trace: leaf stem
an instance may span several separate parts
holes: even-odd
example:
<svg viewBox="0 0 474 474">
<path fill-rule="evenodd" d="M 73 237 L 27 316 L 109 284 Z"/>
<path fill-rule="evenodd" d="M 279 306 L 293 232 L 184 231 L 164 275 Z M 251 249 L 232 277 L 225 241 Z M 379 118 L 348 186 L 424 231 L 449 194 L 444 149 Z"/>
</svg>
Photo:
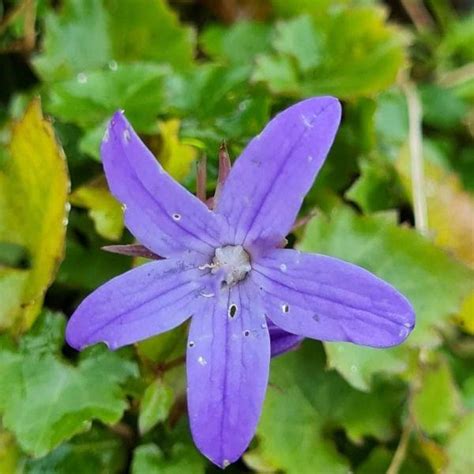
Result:
<svg viewBox="0 0 474 474">
<path fill-rule="evenodd" d="M 401 438 L 391 462 L 385 474 L 398 474 L 399 471 L 406 457 L 409 439 L 411 434 L 413 430 L 413 425 L 410 417 L 406 423 L 402 432 Z"/>
<path fill-rule="evenodd" d="M 428 235 L 428 218 L 426 197 L 425 190 L 425 181 L 423 161 L 422 115 L 422 108 L 420 99 L 415 86 L 409 80 L 402 82 L 402 87 L 404 91 L 407 103 L 409 124 L 409 144 L 411 165 L 412 188 L 415 224 L 416 229 L 423 235 Z"/>
</svg>

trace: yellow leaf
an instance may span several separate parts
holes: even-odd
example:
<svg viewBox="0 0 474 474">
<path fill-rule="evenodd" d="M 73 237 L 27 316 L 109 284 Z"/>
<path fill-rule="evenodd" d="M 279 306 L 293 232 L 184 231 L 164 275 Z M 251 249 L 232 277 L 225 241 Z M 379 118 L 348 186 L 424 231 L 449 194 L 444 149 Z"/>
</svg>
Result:
<svg viewBox="0 0 474 474">
<path fill-rule="evenodd" d="M 474 335 L 474 292 L 467 297 L 462 306 L 459 314 L 456 318 L 456 322 L 468 333 Z"/>
<path fill-rule="evenodd" d="M 0 472 L 3 474 L 14 474 L 20 472 L 18 468 L 18 462 L 20 457 L 20 453 L 18 448 L 15 443 L 12 435 L 7 432 L 0 429 Z"/>
<path fill-rule="evenodd" d="M 0 174 L 0 243 L 15 244 L 24 248 L 28 254 L 30 262 L 29 268 L 25 269 L 13 268 L 0 265 L 0 329 L 11 328 L 15 330 L 23 330 L 29 328 L 37 316 L 41 308 L 46 290 L 53 280 L 57 269 L 63 257 L 68 208 L 67 199 L 69 183 L 66 161 L 62 149 L 55 139 L 53 128 L 49 122 L 43 118 L 40 101 L 35 99 L 29 106 L 23 118 L 13 126 L 8 158 Z"/>
<path fill-rule="evenodd" d="M 110 193 L 104 176 L 100 176 L 80 187 L 73 192 L 70 197 L 70 202 L 74 205 L 88 209 L 89 215 L 94 222 L 97 233 L 103 237 L 110 240 L 119 240 L 122 234 L 124 225 L 123 216 L 123 212 L 120 204 Z"/>
<path fill-rule="evenodd" d="M 171 119 L 167 121 L 160 122 L 159 127 L 162 139 L 161 152 L 159 156 L 159 160 L 167 172 L 171 174 L 176 180 L 180 181 L 184 179 L 190 171 L 191 165 L 197 156 L 197 150 L 191 146 L 180 142 L 179 137 L 180 121 L 177 119 Z"/>
<path fill-rule="evenodd" d="M 474 198 L 462 188 L 462 184 L 457 176 L 439 165 L 428 157 L 432 150 L 426 145 L 424 151 L 425 192 L 427 201 L 428 217 L 428 227 L 432 234 L 435 243 L 453 253 L 457 258 L 471 266 L 474 266 Z M 403 147 L 397 165 L 404 185 L 408 194 L 411 195 L 411 181 L 409 156 L 408 149 Z"/>
</svg>

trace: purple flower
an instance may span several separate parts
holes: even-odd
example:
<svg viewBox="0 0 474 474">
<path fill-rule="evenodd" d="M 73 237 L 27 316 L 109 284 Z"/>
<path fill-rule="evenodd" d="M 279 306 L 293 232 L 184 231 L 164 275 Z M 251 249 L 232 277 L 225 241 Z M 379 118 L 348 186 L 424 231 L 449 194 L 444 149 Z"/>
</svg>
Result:
<svg viewBox="0 0 474 474">
<path fill-rule="evenodd" d="M 111 191 L 125 205 L 125 221 L 128 228 L 143 246 L 164 258 L 145 264 L 109 281 L 84 300 L 70 319 L 67 329 L 67 342 L 78 350 L 100 341 L 114 349 L 172 329 L 191 317 L 187 353 L 188 408 L 192 434 L 197 447 L 215 464 L 224 467 L 238 459 L 247 447 L 255 431 L 267 387 L 270 357 L 293 346 L 303 337 L 327 341 L 345 341 L 373 347 L 387 347 L 402 343 L 414 326 L 414 312 L 409 302 L 391 286 L 362 268 L 328 256 L 304 253 L 280 247 L 294 223 L 303 200 L 311 186 L 332 144 L 340 121 L 341 109 L 338 101 L 330 96 L 302 101 L 279 114 L 249 144 L 235 164 L 218 194 L 213 211 L 172 179 L 163 169 L 134 132 L 122 113 L 116 113 L 111 121 L 101 149 L 104 168 Z"/>
</svg>

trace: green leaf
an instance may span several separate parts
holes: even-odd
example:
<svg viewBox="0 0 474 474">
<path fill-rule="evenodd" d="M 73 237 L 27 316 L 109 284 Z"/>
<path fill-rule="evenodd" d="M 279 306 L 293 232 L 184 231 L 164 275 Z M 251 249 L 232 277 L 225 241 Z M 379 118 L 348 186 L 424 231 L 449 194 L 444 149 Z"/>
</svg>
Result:
<svg viewBox="0 0 474 474">
<path fill-rule="evenodd" d="M 113 58 L 118 61 L 134 61 L 138 60 L 169 64 L 178 70 L 188 69 L 193 65 L 195 34 L 191 28 L 181 26 L 175 12 L 170 8 L 165 0 L 104 0 L 109 16 L 109 31 L 112 44 Z"/>
<path fill-rule="evenodd" d="M 426 368 L 422 373 L 421 388 L 414 394 L 412 403 L 414 415 L 419 427 L 425 432 L 431 435 L 435 435 L 446 434 L 460 415 L 460 395 L 452 377 L 448 364 L 441 360 L 435 366 Z"/>
<path fill-rule="evenodd" d="M 107 30 L 108 16 L 101 1 L 95 0 L 68 0 L 63 3 L 63 7 L 59 14 L 50 12 L 45 19 L 45 29 L 46 33 L 43 40 L 42 53 L 32 62 L 43 80 L 51 81 L 70 78 L 84 71 L 97 68 L 107 64 L 111 58 L 111 47 Z"/>
<path fill-rule="evenodd" d="M 204 50 L 212 59 L 224 61 L 238 65 L 245 65 L 254 60 L 257 55 L 265 52 L 270 49 L 271 33 L 271 27 L 264 23 L 245 21 L 239 21 L 229 27 L 225 27 L 218 25 L 213 25 L 205 29 L 200 38 L 200 42 Z"/>
<path fill-rule="evenodd" d="M 474 471 L 474 458 L 472 455 L 472 441 L 474 438 L 474 414 L 472 411 L 463 419 L 450 435 L 448 440 L 446 449 L 448 454 L 449 460 L 448 466 L 446 471 L 450 474 L 464 474 Z"/>
<path fill-rule="evenodd" d="M 165 457 L 162 451 L 154 444 L 151 443 L 142 445 L 135 449 L 132 464 L 132 474 L 153 474 L 158 472 L 161 474 L 181 474 L 185 473 L 204 474 L 206 462 L 202 456 L 198 454 L 194 447 L 188 444 L 184 444 L 180 443 L 174 444 L 170 456 Z"/>
<path fill-rule="evenodd" d="M 322 57 L 322 49 L 321 39 L 316 30 L 310 17 L 308 16 L 302 16 L 290 20 L 286 22 L 281 22 L 277 24 L 275 38 L 273 42 L 274 47 L 278 52 L 283 53 L 295 58 L 300 68 L 303 72 L 308 71 L 320 65 Z"/>
<path fill-rule="evenodd" d="M 266 54 L 258 57 L 256 63 L 256 68 L 252 77 L 253 80 L 258 82 L 261 81 L 266 83 L 272 92 L 279 94 L 279 93 L 287 95 L 296 95 L 300 92 L 298 81 L 298 76 L 291 58 L 284 56 L 278 56 Z"/>
<path fill-rule="evenodd" d="M 126 448 L 121 438 L 104 428 L 95 425 L 88 433 L 78 435 L 61 445 L 46 456 L 39 459 L 27 459 L 24 468 L 24 474 L 54 474 L 88 474 L 92 473 L 111 474 L 118 474 L 124 471 L 126 464 Z"/>
<path fill-rule="evenodd" d="M 299 350 L 276 359 L 272 363 L 271 380 L 257 434 L 259 441 L 258 447 L 250 453 L 252 460 L 275 467 L 289 473 L 340 472 L 347 472 L 347 463 L 336 450 L 328 430 L 329 426 L 343 427 L 354 442 L 360 443 L 366 434 L 382 439 L 389 439 L 393 434 L 393 418 L 398 413 L 402 392 L 395 386 L 381 386 L 376 388 L 373 394 L 364 394 L 353 389 L 333 371 L 325 371 L 324 358 L 319 344 L 307 340 Z"/>
<path fill-rule="evenodd" d="M 181 124 L 181 134 L 183 138 L 190 138 L 202 140 L 203 147 L 207 148 L 211 156 L 217 156 L 217 150 L 222 141 L 226 140 L 233 144 L 243 145 L 251 138 L 259 133 L 268 119 L 269 107 L 269 100 L 262 90 L 251 88 L 248 84 L 250 69 L 246 66 L 231 68 L 226 68 L 212 64 L 207 64 L 199 67 L 190 73 L 170 76 L 167 82 L 167 87 L 169 106 L 173 115 L 183 117 Z"/>
<path fill-rule="evenodd" d="M 72 366 L 56 355 L 41 349 L 47 336 L 43 334 L 56 326 L 54 318 L 46 316 L 45 320 L 29 335 L 30 341 L 22 344 L 16 349 L 3 339 L 0 345 L 0 377 L 2 381 L 2 387 L 7 389 L 0 397 L 0 410 L 3 414 L 3 425 L 14 434 L 20 446 L 25 452 L 34 456 L 44 455 L 72 436 L 89 428 L 92 420 L 96 419 L 108 424 L 116 423 L 121 417 L 127 405 L 121 386 L 128 378 L 137 376 L 137 368 L 134 363 L 102 347 L 95 347 L 83 353 L 77 366 Z M 35 346 L 34 339 L 39 350 L 31 351 Z"/>
<path fill-rule="evenodd" d="M 381 373 L 395 375 L 401 374 L 408 370 L 409 366 L 409 355 L 405 349 L 395 348 L 380 350 L 374 356 L 374 351 L 366 348 L 354 345 L 342 343 L 326 343 L 325 348 L 328 359 L 328 366 L 337 370 L 356 388 L 363 391 L 370 391 L 374 374 Z"/>
<path fill-rule="evenodd" d="M 186 345 L 187 331 L 187 325 L 180 325 L 180 326 L 172 330 L 152 337 L 137 343 L 137 349 L 140 356 L 156 363 L 161 363 L 171 359 L 171 358 L 181 356 Z"/>
<path fill-rule="evenodd" d="M 459 128 L 465 115 L 468 111 L 468 107 L 465 101 L 458 97 L 452 90 L 434 85 L 425 85 L 420 88 L 420 93 L 423 109 L 423 120 L 427 125 L 432 126 L 444 131 L 448 131 Z"/>
<path fill-rule="evenodd" d="M 158 423 L 165 421 L 168 415 L 174 401 L 174 394 L 172 389 L 161 380 L 157 379 L 148 386 L 145 391 L 141 402 L 139 418 L 138 421 L 139 429 L 142 434 L 147 432 L 151 429 Z"/>
<path fill-rule="evenodd" d="M 397 148 L 406 141 L 408 134 L 408 111 L 405 96 L 398 90 L 392 90 L 381 94 L 377 103 L 377 108 L 375 114 L 375 127 L 378 135 L 383 143 L 397 147 Z"/>
<path fill-rule="evenodd" d="M 23 246 L 28 252 L 31 262 L 31 267 L 27 269 L 19 269 L 0 266 L 0 328 L 26 329 L 34 322 L 40 310 L 46 290 L 53 280 L 59 263 L 62 260 L 67 220 L 67 197 L 69 182 L 64 153 L 56 141 L 51 124 L 43 118 L 39 101 L 35 100 L 29 106 L 23 118 L 13 128 L 10 146 L 10 156 L 0 173 L 0 241 Z"/>
<path fill-rule="evenodd" d="M 97 232 L 100 236 L 110 240 L 119 240 L 122 234 L 124 225 L 123 216 L 121 205 L 111 194 L 109 190 L 104 176 L 100 176 L 77 188 L 70 196 L 70 201 L 73 205 L 86 208 L 90 217 L 93 221 Z"/>
<path fill-rule="evenodd" d="M 458 312 L 462 303 L 474 286 L 473 272 L 450 257 L 412 229 L 398 227 L 385 219 L 374 216 L 358 216 L 347 209 L 341 208 L 334 211 L 329 220 L 322 218 L 313 219 L 307 226 L 304 236 L 298 246 L 301 250 L 331 255 L 361 266 L 367 269 L 392 284 L 410 300 L 416 310 L 417 322 L 415 330 L 401 348 L 401 354 L 410 347 L 435 346 L 441 342 L 438 331 L 449 327 L 449 317 Z M 348 351 L 347 356 L 339 357 L 332 343 L 327 343 L 330 362 L 354 386 L 366 389 L 371 376 L 378 372 L 399 372 L 406 363 L 405 355 L 397 358 L 398 350 L 387 352 L 370 348 L 346 346 L 343 351 Z M 381 356 L 388 365 L 378 363 Z M 351 370 L 352 364 L 359 368 L 355 372 Z M 441 280 L 437 275 L 444 275 Z"/>
<path fill-rule="evenodd" d="M 363 160 L 360 165 L 361 171 L 361 175 L 346 193 L 345 196 L 359 205 L 364 212 L 368 213 L 397 208 L 407 200 L 404 189 L 398 177 L 397 171 L 390 162 L 382 158 L 368 160 Z"/>
<path fill-rule="evenodd" d="M 164 103 L 163 83 L 165 76 L 170 72 L 167 68 L 152 64 L 136 63 L 132 65 L 119 64 L 115 70 L 106 70 L 83 73 L 76 79 L 58 82 L 51 86 L 48 107 L 49 111 L 63 120 L 89 129 L 88 134 L 83 140 L 87 143 L 87 151 L 94 147 L 90 144 L 92 133 L 95 143 L 95 151 L 94 156 L 98 156 L 100 140 L 105 130 L 105 123 L 116 110 L 123 109 L 134 127 L 141 132 L 150 132 L 157 131 L 156 115 L 163 111 Z"/>
<path fill-rule="evenodd" d="M 33 62 L 40 76 L 46 81 L 54 81 L 76 77 L 80 79 L 90 71 L 102 68 L 116 69 L 117 63 L 136 61 L 149 61 L 162 64 L 169 64 L 179 69 L 187 69 L 193 64 L 194 46 L 194 36 L 191 29 L 180 26 L 177 17 L 164 0 L 66 0 L 59 13 L 49 13 L 46 18 L 42 52 Z"/>
<path fill-rule="evenodd" d="M 331 94 L 343 99 L 364 96 L 370 96 L 389 87 L 394 81 L 405 60 L 403 34 L 393 26 L 386 23 L 386 11 L 378 7 L 349 7 L 330 10 L 318 20 L 306 16 L 280 23 L 277 28 L 280 32 L 274 44 L 275 53 L 258 62 L 253 79 L 265 82 L 272 91 L 286 95 L 296 95 L 304 97 L 316 95 Z M 296 58 L 295 65 L 288 60 Z"/>
</svg>

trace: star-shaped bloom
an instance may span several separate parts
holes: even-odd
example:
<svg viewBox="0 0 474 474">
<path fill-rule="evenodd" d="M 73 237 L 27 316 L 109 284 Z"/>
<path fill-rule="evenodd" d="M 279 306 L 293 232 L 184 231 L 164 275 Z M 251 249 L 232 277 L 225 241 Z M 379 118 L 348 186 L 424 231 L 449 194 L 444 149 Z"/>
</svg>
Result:
<svg viewBox="0 0 474 474">
<path fill-rule="evenodd" d="M 163 258 L 143 265 L 113 279 L 96 290 L 81 303 L 67 325 L 67 342 L 78 350 L 100 341 L 115 349 L 172 329 L 191 318 L 187 347 L 187 392 L 190 424 L 195 445 L 215 464 L 224 467 L 238 459 L 251 441 L 259 418 L 267 386 L 271 354 L 286 350 L 302 337 L 326 341 L 344 341 L 372 347 L 388 347 L 402 343 L 414 326 L 414 312 L 409 302 L 396 289 L 364 269 L 332 257 L 282 248 L 282 243 L 294 224 L 301 204 L 322 165 L 335 137 L 341 115 L 340 103 L 333 97 L 319 97 L 302 101 L 279 114 L 247 146 L 232 168 L 211 209 L 171 178 L 137 136 L 122 113 L 116 113 L 110 123 L 100 151 L 111 193 L 124 205 L 126 226 L 144 247 Z"/>
</svg>

